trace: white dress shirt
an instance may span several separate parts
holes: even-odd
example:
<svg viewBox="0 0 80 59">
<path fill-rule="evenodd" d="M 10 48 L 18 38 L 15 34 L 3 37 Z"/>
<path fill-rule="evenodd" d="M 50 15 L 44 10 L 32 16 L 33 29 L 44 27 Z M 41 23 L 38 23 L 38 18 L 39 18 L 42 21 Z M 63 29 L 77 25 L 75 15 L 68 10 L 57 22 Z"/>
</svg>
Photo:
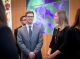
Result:
<svg viewBox="0 0 80 59">
<path fill-rule="evenodd" d="M 26 24 L 27 30 L 29 34 L 29 26 L 31 26 L 31 31 L 33 31 L 33 24 L 30 25 Z"/>
</svg>

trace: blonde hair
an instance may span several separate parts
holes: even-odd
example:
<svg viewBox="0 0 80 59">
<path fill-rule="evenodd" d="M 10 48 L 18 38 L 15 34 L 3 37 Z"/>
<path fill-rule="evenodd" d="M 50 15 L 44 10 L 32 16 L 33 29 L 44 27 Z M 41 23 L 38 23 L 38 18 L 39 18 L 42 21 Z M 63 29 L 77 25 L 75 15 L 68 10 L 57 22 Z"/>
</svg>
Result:
<svg viewBox="0 0 80 59">
<path fill-rule="evenodd" d="M 59 21 L 62 23 L 60 24 L 67 25 L 68 25 L 68 20 L 66 14 L 67 13 L 63 10 L 57 10 L 57 15 L 58 13 Z"/>
</svg>

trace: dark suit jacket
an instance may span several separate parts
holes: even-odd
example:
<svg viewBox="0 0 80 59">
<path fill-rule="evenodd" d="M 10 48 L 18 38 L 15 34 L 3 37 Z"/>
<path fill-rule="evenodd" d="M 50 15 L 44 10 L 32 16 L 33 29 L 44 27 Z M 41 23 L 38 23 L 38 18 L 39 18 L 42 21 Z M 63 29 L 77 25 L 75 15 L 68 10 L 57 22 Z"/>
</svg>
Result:
<svg viewBox="0 0 80 59">
<path fill-rule="evenodd" d="M 23 26 L 20 26 L 14 30 L 14 35 L 17 41 L 17 37 L 18 29 L 22 27 Z"/>
<path fill-rule="evenodd" d="M 65 58 L 66 59 L 80 59 L 80 33 L 79 29 L 75 28 L 71 28 L 68 32 L 66 39 L 66 41 L 64 43 L 63 50 Z"/>
<path fill-rule="evenodd" d="M 15 42 L 14 43 L 14 39 L 11 31 L 10 28 L 9 28 L 6 26 L 2 27 L 0 29 L 0 59 L 18 59 L 18 55 Z"/>
<path fill-rule="evenodd" d="M 23 26 L 20 26 L 14 30 L 14 34 L 16 41 L 16 45 L 18 50 L 18 54 L 21 54 L 21 51 L 17 43 L 17 37 L 18 29 L 22 27 Z"/>
</svg>

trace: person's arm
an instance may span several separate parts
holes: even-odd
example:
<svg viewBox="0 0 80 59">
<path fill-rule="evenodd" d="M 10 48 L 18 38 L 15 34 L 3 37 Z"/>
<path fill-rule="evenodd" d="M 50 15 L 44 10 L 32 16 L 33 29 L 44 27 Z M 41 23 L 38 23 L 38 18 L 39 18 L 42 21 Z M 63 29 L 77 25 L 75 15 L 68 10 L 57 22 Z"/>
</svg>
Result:
<svg viewBox="0 0 80 59">
<path fill-rule="evenodd" d="M 16 45 L 15 40 L 13 36 L 12 31 L 9 29 L 11 28 L 9 28 L 5 26 L 5 27 L 0 28 L 0 50 L 1 56 L 5 56 L 1 58 L 4 59 L 18 59 L 18 55 Z"/>
<path fill-rule="evenodd" d="M 57 55 L 61 53 L 62 52 L 58 50 L 57 49 L 54 53 L 50 54 L 51 53 L 51 49 L 49 49 L 48 52 L 48 59 L 52 59 L 53 58 L 54 59 Z M 54 40 L 52 38 L 51 44 L 49 47 L 50 47 L 54 46 L 52 44 L 54 44 Z M 55 37 L 51 37 L 53 38 Z"/>
<path fill-rule="evenodd" d="M 29 55 L 30 51 L 30 50 L 26 48 L 25 44 L 23 42 L 21 34 L 21 32 L 18 28 L 17 40 L 17 42 L 20 48 L 25 54 Z"/>
<path fill-rule="evenodd" d="M 69 27 L 66 27 L 66 28 L 63 35 L 61 39 L 63 39 L 63 43 L 61 45 L 58 49 L 61 53 L 63 51 L 64 53 L 64 50 L 68 47 L 66 45 L 68 44 L 69 36 L 71 36 L 70 32 L 71 32 Z"/>
<path fill-rule="evenodd" d="M 51 53 L 51 49 L 50 47 L 47 53 L 48 57 Z"/>
<path fill-rule="evenodd" d="M 57 50 L 56 51 L 47 57 L 50 59 L 54 58 L 53 59 L 57 56 L 57 55 L 61 53 L 61 51 Z"/>
</svg>

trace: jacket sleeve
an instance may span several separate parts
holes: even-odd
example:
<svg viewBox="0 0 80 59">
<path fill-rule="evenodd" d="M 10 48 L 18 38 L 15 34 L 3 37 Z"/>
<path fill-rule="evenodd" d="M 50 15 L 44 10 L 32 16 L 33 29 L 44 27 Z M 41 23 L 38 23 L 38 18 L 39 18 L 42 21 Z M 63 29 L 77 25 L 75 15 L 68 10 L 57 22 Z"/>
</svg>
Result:
<svg viewBox="0 0 80 59">
<path fill-rule="evenodd" d="M 17 42 L 20 48 L 24 53 L 28 55 L 30 51 L 30 50 L 26 48 L 25 44 L 23 43 L 22 36 L 20 29 L 18 29 L 17 40 Z"/>
</svg>

